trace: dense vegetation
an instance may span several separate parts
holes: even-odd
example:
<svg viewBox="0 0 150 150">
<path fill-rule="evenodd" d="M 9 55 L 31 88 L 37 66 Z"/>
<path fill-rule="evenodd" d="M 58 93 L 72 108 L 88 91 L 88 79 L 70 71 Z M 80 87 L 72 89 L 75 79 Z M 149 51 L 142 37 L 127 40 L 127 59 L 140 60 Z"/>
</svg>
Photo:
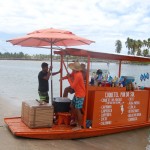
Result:
<svg viewBox="0 0 150 150">
<path fill-rule="evenodd" d="M 126 46 L 128 50 L 127 54 L 130 55 L 134 55 L 147 57 L 149 56 L 150 42 L 150 38 L 149 38 L 146 40 L 135 40 L 128 37 L 125 43 Z M 120 40 L 117 40 L 115 44 L 116 48 L 115 52 L 116 51 L 118 53 L 120 53 L 122 48 L 122 44 Z"/>
<path fill-rule="evenodd" d="M 150 57 L 149 51 L 150 47 L 150 38 L 149 38 L 146 40 L 135 40 L 128 37 L 125 43 L 125 44 L 127 48 L 127 54 L 130 55 L 135 55 L 139 56 Z M 24 52 L 15 53 L 11 53 L 7 52 L 3 53 L 0 52 L 0 59 L 24 59 L 29 60 L 27 59 L 32 60 L 48 60 L 50 59 L 50 55 L 41 54 L 31 55 L 22 53 Z M 118 39 L 115 43 L 116 48 L 115 51 L 117 53 L 121 53 L 122 46 L 122 42 L 119 40 Z M 70 56 L 66 56 L 65 59 L 68 60 L 75 60 L 79 58 L 71 56 Z M 59 60 L 61 56 L 55 55 L 53 56 L 53 60 Z M 98 60 L 92 59 L 92 61 L 96 61 Z M 85 59 L 84 57 L 83 59 Z"/>
<path fill-rule="evenodd" d="M 16 53 L 12 53 L 6 52 L 4 53 L 0 53 L 0 59 L 26 59 L 41 60 L 48 60 L 50 57 L 50 55 L 39 54 L 33 55 L 25 54 L 22 52 Z M 58 57 L 57 55 L 56 58 Z"/>
<path fill-rule="evenodd" d="M 11 53 L 7 52 L 3 53 L 0 52 L 0 59 L 11 59 L 16 60 L 14 59 L 19 60 L 17 59 L 22 60 L 50 60 L 50 55 L 42 54 L 38 54 L 34 55 L 24 54 L 23 52 L 15 53 Z M 73 61 L 78 59 L 78 57 L 72 56 L 64 56 L 64 59 L 67 61 Z M 53 55 L 52 58 L 53 56 L 53 60 L 60 60 L 60 56 L 58 55 Z M 82 57 L 81 60 L 83 59 Z"/>
</svg>

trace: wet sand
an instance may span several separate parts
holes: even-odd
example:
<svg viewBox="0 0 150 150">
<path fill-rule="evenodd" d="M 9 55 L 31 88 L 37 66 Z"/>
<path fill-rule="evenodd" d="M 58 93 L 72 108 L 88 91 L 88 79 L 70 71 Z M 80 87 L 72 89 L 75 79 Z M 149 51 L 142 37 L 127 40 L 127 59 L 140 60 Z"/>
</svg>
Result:
<svg viewBox="0 0 150 150">
<path fill-rule="evenodd" d="M 148 139 L 150 128 L 148 128 L 148 127 L 130 131 L 114 134 L 107 135 L 96 137 L 83 139 L 73 140 L 45 140 L 31 139 L 16 137 L 10 132 L 3 120 L 3 118 L 8 117 L 16 116 L 20 116 L 21 112 L 21 102 L 10 100 L 0 97 L 0 149 L 3 150 L 55 150 L 68 150 L 66 149 L 73 150 L 84 150 L 82 149 L 91 150 L 145 150 L 148 143 Z"/>
</svg>

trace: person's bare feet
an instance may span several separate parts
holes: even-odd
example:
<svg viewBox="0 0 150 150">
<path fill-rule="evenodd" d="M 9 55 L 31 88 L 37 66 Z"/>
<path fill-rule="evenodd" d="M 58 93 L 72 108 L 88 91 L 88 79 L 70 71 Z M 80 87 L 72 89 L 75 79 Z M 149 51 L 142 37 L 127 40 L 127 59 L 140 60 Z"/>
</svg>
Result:
<svg viewBox="0 0 150 150">
<path fill-rule="evenodd" d="M 81 130 L 83 128 L 81 126 L 77 126 L 71 129 L 75 131 L 77 130 Z"/>
<path fill-rule="evenodd" d="M 73 120 L 70 121 L 70 126 L 77 126 L 77 123 Z"/>
<path fill-rule="evenodd" d="M 43 105 L 47 103 L 43 101 L 42 101 L 36 99 L 37 102 L 41 105 Z"/>
</svg>

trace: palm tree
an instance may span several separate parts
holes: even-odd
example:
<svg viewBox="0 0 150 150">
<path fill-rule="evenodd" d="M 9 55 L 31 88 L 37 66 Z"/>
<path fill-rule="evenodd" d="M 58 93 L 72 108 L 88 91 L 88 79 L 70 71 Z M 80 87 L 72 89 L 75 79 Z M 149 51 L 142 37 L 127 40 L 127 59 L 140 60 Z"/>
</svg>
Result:
<svg viewBox="0 0 150 150">
<path fill-rule="evenodd" d="M 144 50 L 143 51 L 143 56 L 146 56 L 144 57 L 148 56 L 149 52 L 149 51 L 150 50 L 146 49 Z"/>
<path fill-rule="evenodd" d="M 125 44 L 128 49 L 128 54 L 134 55 L 135 51 L 135 42 L 132 38 L 131 40 L 128 36 L 126 43 L 125 41 Z"/>
<path fill-rule="evenodd" d="M 116 48 L 115 52 L 120 53 L 122 48 L 122 42 L 119 40 L 117 40 L 115 44 Z"/>
<path fill-rule="evenodd" d="M 142 54 L 142 53 L 141 49 L 138 49 L 137 52 L 137 56 L 141 56 Z"/>
<path fill-rule="evenodd" d="M 125 41 L 126 46 L 128 49 L 128 54 L 135 55 L 135 54 L 139 56 L 143 55 L 144 56 L 148 56 L 149 55 L 150 43 L 150 38 L 149 38 L 146 40 L 140 41 L 142 40 L 138 40 L 130 39 L 128 36 L 126 43 Z M 144 49 L 142 52 L 141 48 L 145 48 Z"/>
<path fill-rule="evenodd" d="M 132 55 L 134 55 L 136 50 L 136 41 L 132 39 L 130 39 L 130 50 L 131 48 L 130 53 Z"/>
<path fill-rule="evenodd" d="M 147 47 L 150 48 L 150 38 L 148 38 L 147 43 Z"/>
<path fill-rule="evenodd" d="M 126 45 L 128 47 L 128 54 L 135 55 L 137 51 L 139 56 L 140 55 L 141 48 L 143 44 L 143 42 L 140 40 L 129 39 L 128 37 L 127 42 L 126 42 Z M 130 51 L 129 51 L 130 50 Z M 129 53 L 130 52 L 130 53 Z"/>
<path fill-rule="evenodd" d="M 148 43 L 146 40 L 143 40 L 143 46 L 146 47 L 147 47 Z"/>
<path fill-rule="evenodd" d="M 125 44 L 128 49 L 128 56 L 130 53 L 130 47 L 131 49 L 130 44 L 130 38 L 128 37 L 126 42 L 125 43 Z"/>
<path fill-rule="evenodd" d="M 137 55 L 139 56 L 143 55 L 141 53 L 141 47 L 143 46 L 143 42 L 141 40 L 137 40 L 136 43 L 136 47 Z"/>
<path fill-rule="evenodd" d="M 137 41 L 138 45 L 138 48 L 141 48 L 143 46 L 143 42 L 140 40 Z"/>
</svg>

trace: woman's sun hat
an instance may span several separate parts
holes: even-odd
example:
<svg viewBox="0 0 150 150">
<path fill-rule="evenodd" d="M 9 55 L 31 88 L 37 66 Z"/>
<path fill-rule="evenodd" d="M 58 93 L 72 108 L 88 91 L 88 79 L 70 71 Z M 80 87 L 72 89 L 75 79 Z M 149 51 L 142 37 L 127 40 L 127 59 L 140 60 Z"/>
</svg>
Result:
<svg viewBox="0 0 150 150">
<path fill-rule="evenodd" d="M 81 71 L 82 69 L 82 67 L 80 63 L 79 62 L 76 62 L 68 64 L 68 67 L 73 70 L 77 71 Z"/>
</svg>

